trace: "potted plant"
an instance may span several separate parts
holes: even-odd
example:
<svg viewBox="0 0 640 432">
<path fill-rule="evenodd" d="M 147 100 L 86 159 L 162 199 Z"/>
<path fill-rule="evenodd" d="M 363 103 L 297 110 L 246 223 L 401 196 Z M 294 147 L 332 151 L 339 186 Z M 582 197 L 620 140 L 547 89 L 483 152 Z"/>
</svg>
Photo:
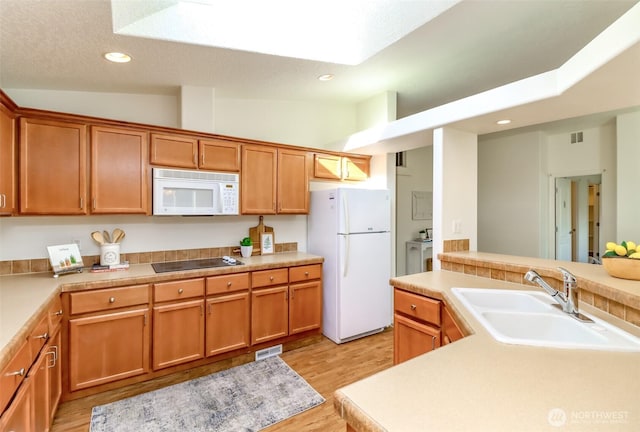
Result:
<svg viewBox="0 0 640 432">
<path fill-rule="evenodd" d="M 251 256 L 253 251 L 253 245 L 252 241 L 250 237 L 244 237 L 240 242 L 241 249 L 241 253 L 242 257 L 246 258 Z"/>
<path fill-rule="evenodd" d="M 420 239 L 426 239 L 426 229 L 425 231 L 424 229 L 419 231 L 419 235 Z"/>
</svg>

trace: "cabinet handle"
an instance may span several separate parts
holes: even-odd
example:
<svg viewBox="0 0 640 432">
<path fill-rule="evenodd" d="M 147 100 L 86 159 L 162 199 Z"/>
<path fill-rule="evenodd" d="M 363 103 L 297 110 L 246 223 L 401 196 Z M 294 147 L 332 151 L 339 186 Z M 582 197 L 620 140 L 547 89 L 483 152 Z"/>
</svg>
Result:
<svg viewBox="0 0 640 432">
<path fill-rule="evenodd" d="M 269 281 L 271 281 L 275 280 L 274 279 L 273 275 L 272 277 L 271 275 L 269 279 L 271 280 Z"/>
<path fill-rule="evenodd" d="M 182 294 L 183 292 L 183 288 L 179 288 L 178 290 L 178 294 Z"/>
<path fill-rule="evenodd" d="M 115 303 L 115 299 L 116 301 L 115 297 L 110 297 L 109 299 L 109 303 Z"/>
<path fill-rule="evenodd" d="M 201 316 L 205 315 L 204 314 L 204 307 L 201 303 L 200 308 Z"/>
<path fill-rule="evenodd" d="M 432 336 L 432 350 L 435 350 L 435 345 L 436 337 L 434 336 Z"/>
<path fill-rule="evenodd" d="M 57 351 L 57 346 L 54 346 L 50 347 L 52 350 L 45 353 L 45 355 L 52 355 L 52 357 L 47 366 L 47 368 L 52 368 L 56 366 L 58 356 Z"/>
<path fill-rule="evenodd" d="M 193 157 L 194 165 L 198 166 L 197 165 L 197 155 L 194 151 Z"/>
<path fill-rule="evenodd" d="M 5 374 L 6 377 L 15 376 L 24 376 L 25 374 L 25 368 L 22 368 L 17 371 L 11 372 Z"/>
<path fill-rule="evenodd" d="M 63 314 L 63 310 L 61 309 L 55 312 L 54 313 L 55 316 L 62 316 Z"/>
<path fill-rule="evenodd" d="M 232 283 L 233 282 L 228 281 L 230 282 L 227 282 L 227 287 L 231 287 Z"/>
<path fill-rule="evenodd" d="M 95 210 L 96 208 L 96 200 L 94 197 L 92 200 L 92 209 Z"/>
<path fill-rule="evenodd" d="M 307 271 L 303 274 L 307 277 L 309 276 L 309 272 Z"/>
<path fill-rule="evenodd" d="M 0 208 L 4 208 L 6 203 L 6 197 L 4 193 L 2 194 L 0 194 Z"/>
<path fill-rule="evenodd" d="M 411 304 L 410 308 L 411 308 L 412 311 L 415 311 L 417 307 L 415 304 Z"/>
<path fill-rule="evenodd" d="M 211 303 L 209 303 L 208 306 L 208 314 L 211 315 Z"/>
<path fill-rule="evenodd" d="M 146 311 L 143 315 L 143 326 L 145 326 L 146 328 L 147 322 L 147 314 Z"/>
<path fill-rule="evenodd" d="M 202 151 L 201 156 L 201 165 L 205 166 L 204 165 L 205 163 L 205 153 L 206 152 Z"/>
<path fill-rule="evenodd" d="M 84 198 L 82 197 L 80 197 L 80 209 L 83 209 L 84 207 Z"/>
<path fill-rule="evenodd" d="M 37 339 L 45 339 L 45 340 L 49 338 L 48 332 L 43 333 L 45 334 L 35 336 L 32 338 Z"/>
</svg>

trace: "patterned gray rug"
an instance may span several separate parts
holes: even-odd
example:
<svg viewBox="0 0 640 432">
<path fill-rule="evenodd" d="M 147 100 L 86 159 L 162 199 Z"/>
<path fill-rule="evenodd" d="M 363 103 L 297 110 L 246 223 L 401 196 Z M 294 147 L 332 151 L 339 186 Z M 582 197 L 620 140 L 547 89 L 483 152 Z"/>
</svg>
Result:
<svg viewBox="0 0 640 432">
<path fill-rule="evenodd" d="M 197 432 L 240 431 L 245 432 L 258 431 L 323 403 L 325 399 L 281 359 L 276 356 L 236 367 L 207 376 L 93 408 L 90 428 L 90 432 L 173 432 L 182 431 Z"/>
</svg>

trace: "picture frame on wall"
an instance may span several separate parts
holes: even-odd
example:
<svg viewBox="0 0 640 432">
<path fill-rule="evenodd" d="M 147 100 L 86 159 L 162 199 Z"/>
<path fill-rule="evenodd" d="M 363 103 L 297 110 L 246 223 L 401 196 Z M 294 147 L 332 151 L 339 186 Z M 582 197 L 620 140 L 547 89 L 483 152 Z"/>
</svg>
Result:
<svg viewBox="0 0 640 432">
<path fill-rule="evenodd" d="M 274 233 L 261 233 L 260 235 L 261 255 L 273 254 L 275 252 Z"/>
</svg>

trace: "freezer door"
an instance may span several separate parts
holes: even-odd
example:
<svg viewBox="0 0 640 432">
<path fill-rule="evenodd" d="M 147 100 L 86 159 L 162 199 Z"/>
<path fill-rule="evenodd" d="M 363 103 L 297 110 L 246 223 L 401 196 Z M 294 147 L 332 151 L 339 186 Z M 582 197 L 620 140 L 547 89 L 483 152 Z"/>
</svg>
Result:
<svg viewBox="0 0 640 432">
<path fill-rule="evenodd" d="M 383 232 L 390 231 L 390 199 L 389 192 L 385 190 L 353 189 L 339 189 L 337 196 L 339 212 L 338 219 L 338 233 L 344 234 L 374 232 Z"/>
<path fill-rule="evenodd" d="M 346 339 L 364 333 L 390 326 L 392 317 L 391 306 L 392 290 L 388 283 L 390 278 L 390 233 L 376 233 L 374 234 L 365 234 L 343 235 L 339 236 L 338 270 L 338 332 L 339 339 Z"/>
</svg>

